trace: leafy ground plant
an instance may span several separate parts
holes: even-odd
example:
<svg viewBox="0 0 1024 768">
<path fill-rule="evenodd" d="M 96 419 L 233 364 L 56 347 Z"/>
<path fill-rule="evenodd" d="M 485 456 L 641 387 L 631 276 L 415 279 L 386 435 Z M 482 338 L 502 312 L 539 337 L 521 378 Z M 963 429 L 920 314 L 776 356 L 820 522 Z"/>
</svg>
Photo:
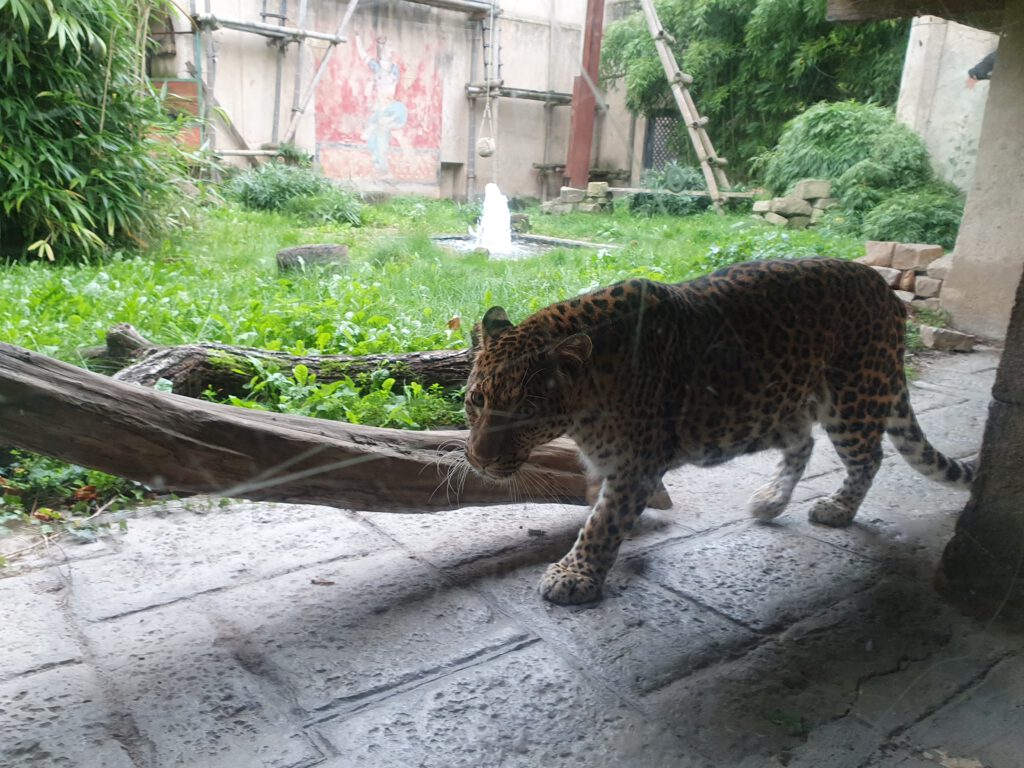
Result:
<svg viewBox="0 0 1024 768">
<path fill-rule="evenodd" d="M 287 373 L 274 364 L 264 364 L 250 357 L 249 361 L 257 372 L 247 385 L 248 397 L 230 396 L 224 401 L 236 406 L 299 414 L 317 418 L 346 421 L 355 424 L 418 430 L 456 426 L 464 423 L 461 389 L 447 390 L 437 384 L 426 387 L 417 382 L 396 387 L 396 381 L 385 368 L 354 380 L 350 377 L 327 383 L 318 382 L 315 374 L 304 365 L 299 365 Z M 220 399 L 212 390 L 203 394 L 208 399 L 216 401 Z"/>
<path fill-rule="evenodd" d="M 111 524 L 102 520 L 102 515 L 109 510 L 148 498 L 152 495 L 145 487 L 137 483 L 20 450 L 0 451 L 0 529 L 38 534 L 44 543 L 65 535 L 83 541 L 90 541 Z M 0 557 L 0 566 L 5 558 Z"/>
</svg>

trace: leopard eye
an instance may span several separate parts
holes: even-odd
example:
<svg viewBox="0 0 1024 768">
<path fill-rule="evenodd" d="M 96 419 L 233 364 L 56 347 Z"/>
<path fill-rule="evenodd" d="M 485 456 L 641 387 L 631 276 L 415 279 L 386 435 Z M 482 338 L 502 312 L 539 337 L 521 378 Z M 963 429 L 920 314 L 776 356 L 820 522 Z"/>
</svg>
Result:
<svg viewBox="0 0 1024 768">
<path fill-rule="evenodd" d="M 525 401 L 519 407 L 516 414 L 519 419 L 525 420 L 533 418 L 537 415 L 538 411 L 536 404 L 530 401 Z"/>
<path fill-rule="evenodd" d="M 477 408 L 483 408 L 485 400 L 483 395 L 477 390 L 475 390 L 470 392 L 467 399 L 470 405 Z"/>
</svg>

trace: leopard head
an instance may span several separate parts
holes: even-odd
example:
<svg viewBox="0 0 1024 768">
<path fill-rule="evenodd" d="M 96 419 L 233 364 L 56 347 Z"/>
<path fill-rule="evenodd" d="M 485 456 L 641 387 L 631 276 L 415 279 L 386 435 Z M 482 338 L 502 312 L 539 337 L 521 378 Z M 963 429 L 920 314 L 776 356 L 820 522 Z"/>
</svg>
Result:
<svg viewBox="0 0 1024 768">
<path fill-rule="evenodd" d="M 481 475 L 498 480 L 509 478 L 522 466 L 534 448 L 564 434 L 569 426 L 580 382 L 592 352 L 591 338 L 582 333 L 555 335 L 542 331 L 539 323 L 527 322 L 515 327 L 502 307 L 491 307 L 474 330 L 474 364 L 468 379 L 465 406 L 470 432 L 466 445 L 466 455 L 469 462 Z"/>
</svg>

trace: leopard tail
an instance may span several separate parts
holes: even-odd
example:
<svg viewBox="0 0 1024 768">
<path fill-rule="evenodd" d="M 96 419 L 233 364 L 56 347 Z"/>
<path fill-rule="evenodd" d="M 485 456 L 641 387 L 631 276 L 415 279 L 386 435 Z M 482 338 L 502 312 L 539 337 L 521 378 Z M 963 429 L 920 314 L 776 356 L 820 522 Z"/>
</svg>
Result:
<svg viewBox="0 0 1024 768">
<path fill-rule="evenodd" d="M 901 395 L 886 425 L 887 433 L 901 455 L 912 467 L 925 476 L 943 484 L 961 488 L 970 488 L 977 472 L 975 460 L 961 460 L 949 458 L 934 448 L 925 436 L 918 422 L 910 403 L 908 388 L 904 379 Z"/>
</svg>

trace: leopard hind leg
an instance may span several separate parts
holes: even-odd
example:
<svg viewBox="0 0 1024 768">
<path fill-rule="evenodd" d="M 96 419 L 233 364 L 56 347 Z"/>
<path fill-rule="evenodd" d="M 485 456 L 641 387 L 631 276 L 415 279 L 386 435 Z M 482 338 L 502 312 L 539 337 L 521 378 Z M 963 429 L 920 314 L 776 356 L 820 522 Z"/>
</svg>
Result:
<svg viewBox="0 0 1024 768">
<path fill-rule="evenodd" d="M 781 514 L 789 502 L 795 487 L 803 475 L 809 461 L 814 445 L 814 441 L 811 435 L 812 419 L 807 415 L 792 419 L 784 428 L 779 430 L 775 445 L 782 449 L 782 456 L 774 474 L 770 481 L 756 490 L 750 499 L 748 510 L 753 518 L 763 521 L 769 521 Z"/>
<path fill-rule="evenodd" d="M 841 487 L 830 496 L 817 502 L 808 513 L 811 522 L 834 527 L 845 526 L 851 524 L 882 462 L 882 437 L 885 431 L 888 408 L 882 403 L 871 409 L 874 413 L 870 416 L 864 403 L 854 388 L 833 393 L 830 402 L 824 405 L 823 425 L 846 470 L 846 476 Z"/>
</svg>

